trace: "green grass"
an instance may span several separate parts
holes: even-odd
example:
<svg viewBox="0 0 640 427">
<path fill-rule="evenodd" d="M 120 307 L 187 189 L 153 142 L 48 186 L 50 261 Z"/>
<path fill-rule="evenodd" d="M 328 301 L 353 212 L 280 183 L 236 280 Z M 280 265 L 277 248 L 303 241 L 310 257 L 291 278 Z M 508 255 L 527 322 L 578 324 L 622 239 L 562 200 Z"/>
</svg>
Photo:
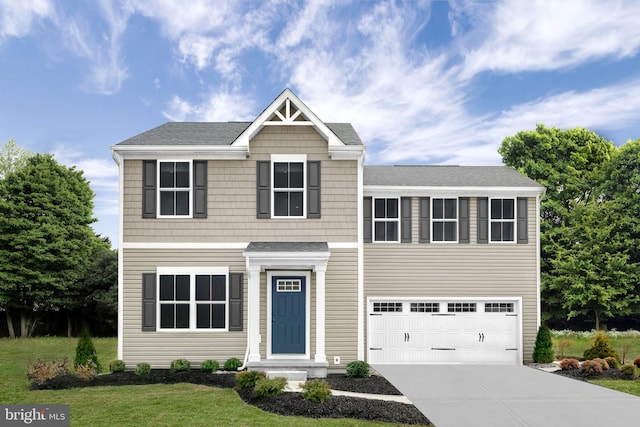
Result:
<svg viewBox="0 0 640 427">
<path fill-rule="evenodd" d="M 568 357 L 579 358 L 583 357 L 584 351 L 591 347 L 594 335 L 594 332 L 552 331 L 552 339 L 554 347 L 554 352 L 557 358 Z M 625 332 L 610 332 L 607 334 L 611 345 L 617 352 L 621 359 L 625 350 L 627 350 L 624 356 L 626 363 L 632 363 L 635 358 L 640 356 L 640 332 L 634 331 L 629 331 Z"/>
<path fill-rule="evenodd" d="M 237 426 L 389 426 L 393 424 L 366 422 L 359 420 L 333 419 L 311 419 L 300 417 L 286 417 L 264 412 L 242 401 L 232 389 L 220 389 L 190 384 L 102 387 L 54 391 L 28 391 L 27 367 L 39 358 L 50 360 L 67 356 L 72 365 L 77 338 L 42 337 L 23 339 L 0 339 L 0 402 L 7 404 L 70 404 L 71 426 L 186 426 L 232 425 Z M 101 365 L 107 367 L 109 362 L 116 359 L 116 349 L 117 343 L 115 338 L 93 338 Z"/>
<path fill-rule="evenodd" d="M 602 379 L 598 380 L 594 380 L 588 381 L 601 386 L 633 395 L 640 396 L 640 380 L 631 381 L 621 380 L 617 380 Z"/>
</svg>

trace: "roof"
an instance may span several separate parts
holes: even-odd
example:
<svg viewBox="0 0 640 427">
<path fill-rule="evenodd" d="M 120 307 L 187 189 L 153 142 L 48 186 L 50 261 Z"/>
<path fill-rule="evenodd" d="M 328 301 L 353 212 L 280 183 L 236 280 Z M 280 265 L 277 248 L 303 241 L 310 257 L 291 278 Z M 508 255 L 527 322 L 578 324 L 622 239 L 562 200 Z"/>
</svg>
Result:
<svg viewBox="0 0 640 427">
<path fill-rule="evenodd" d="M 398 186 L 427 187 L 530 187 L 545 188 L 539 184 L 515 170 L 506 166 L 466 166 L 438 165 L 420 166 L 399 165 L 395 166 L 364 166 L 364 186 Z"/>
<path fill-rule="evenodd" d="M 183 145 L 196 146 L 200 145 L 223 146 L 230 146 L 253 122 L 169 122 L 121 142 L 116 145 L 137 145 L 142 146 Z M 345 145 L 363 145 L 360 138 L 351 124 L 347 123 L 324 123 Z"/>
<path fill-rule="evenodd" d="M 327 242 L 251 242 L 244 251 L 247 252 L 328 252 L 329 248 Z"/>
</svg>

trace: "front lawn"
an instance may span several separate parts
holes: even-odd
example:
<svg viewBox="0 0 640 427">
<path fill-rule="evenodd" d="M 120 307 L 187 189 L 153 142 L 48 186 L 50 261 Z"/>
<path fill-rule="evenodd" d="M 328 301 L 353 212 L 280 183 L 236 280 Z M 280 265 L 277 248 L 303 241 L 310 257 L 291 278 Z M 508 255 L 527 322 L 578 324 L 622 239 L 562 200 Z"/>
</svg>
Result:
<svg viewBox="0 0 640 427">
<path fill-rule="evenodd" d="M 615 390 L 634 395 L 640 396 L 640 380 L 631 381 L 627 380 L 619 380 L 601 379 L 596 380 L 590 380 L 591 383 Z"/>
<path fill-rule="evenodd" d="M 53 391 L 28 391 L 27 366 L 39 358 L 50 360 L 67 356 L 72 364 L 77 338 L 42 337 L 25 339 L 0 339 L 0 402 L 7 404 L 27 403 L 32 404 L 70 404 L 71 426 L 82 426 L 169 426 L 178 425 L 201 426 L 220 425 L 251 426 L 255 425 L 272 426 L 388 426 L 392 424 L 343 419 L 315 419 L 280 416 L 265 412 L 243 402 L 234 390 L 187 384 L 103 387 Z M 106 367 L 115 358 L 117 342 L 115 338 L 93 338 L 101 364 Z"/>
</svg>

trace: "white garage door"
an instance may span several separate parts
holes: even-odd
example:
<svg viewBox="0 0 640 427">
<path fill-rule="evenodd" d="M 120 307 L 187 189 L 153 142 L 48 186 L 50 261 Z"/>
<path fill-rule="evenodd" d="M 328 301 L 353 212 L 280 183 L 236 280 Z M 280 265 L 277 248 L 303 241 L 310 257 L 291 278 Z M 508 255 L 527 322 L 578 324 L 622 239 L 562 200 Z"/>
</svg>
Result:
<svg viewBox="0 0 640 427">
<path fill-rule="evenodd" d="M 420 300 L 416 299 L 406 300 L 372 299 L 369 302 L 368 329 L 368 363 L 475 363 L 518 364 L 520 359 L 519 339 L 518 334 L 520 327 L 519 305 L 517 300 Z"/>
</svg>

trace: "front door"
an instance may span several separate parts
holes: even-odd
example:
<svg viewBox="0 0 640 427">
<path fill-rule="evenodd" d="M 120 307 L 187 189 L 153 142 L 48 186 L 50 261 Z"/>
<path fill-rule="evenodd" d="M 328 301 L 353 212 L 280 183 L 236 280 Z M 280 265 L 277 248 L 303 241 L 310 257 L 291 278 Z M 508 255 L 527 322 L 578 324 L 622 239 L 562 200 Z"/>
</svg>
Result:
<svg viewBox="0 0 640 427">
<path fill-rule="evenodd" d="M 305 277 L 293 276 L 273 276 L 272 281 L 272 354 L 305 354 L 306 330 L 306 324 Z"/>
</svg>

